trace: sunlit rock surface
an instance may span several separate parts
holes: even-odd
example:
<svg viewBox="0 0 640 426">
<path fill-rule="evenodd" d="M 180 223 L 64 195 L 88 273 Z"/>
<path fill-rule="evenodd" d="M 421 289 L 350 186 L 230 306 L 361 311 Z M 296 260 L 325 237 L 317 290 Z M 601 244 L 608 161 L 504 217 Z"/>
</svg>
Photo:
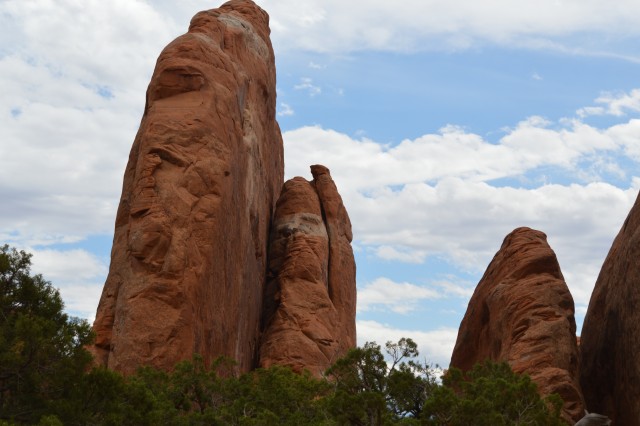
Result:
<svg viewBox="0 0 640 426">
<path fill-rule="evenodd" d="M 339 194 L 329 172 L 324 166 L 311 166 L 314 180 L 310 182 L 299 176 L 286 182 L 278 202 L 271 234 L 269 254 L 269 272 L 265 295 L 264 332 L 260 353 L 260 366 L 267 367 L 276 364 L 289 366 L 298 371 L 306 369 L 318 376 L 349 349 L 355 345 L 355 317 L 356 297 L 355 264 L 350 242 L 352 238 L 350 221 Z"/>
<path fill-rule="evenodd" d="M 276 83 L 274 55 L 269 36 L 268 15 L 251 1 L 233 0 L 216 9 L 194 15 L 188 32 L 170 43 L 161 53 L 147 91 L 145 111 L 129 157 L 116 222 L 110 270 L 100 301 L 94 326 L 97 337 L 93 350 L 98 363 L 129 374 L 141 364 L 167 368 L 197 352 L 208 359 L 222 354 L 238 360 L 240 371 L 247 371 L 257 364 L 263 290 L 267 259 L 267 244 L 272 213 L 283 182 L 283 143 L 276 119 Z"/>
<path fill-rule="evenodd" d="M 555 254 L 548 244 L 544 233 L 528 228 L 518 228 L 508 235 L 477 286 L 461 324 L 450 365 L 468 371 L 477 363 L 487 360 L 508 362 L 516 373 L 528 373 L 536 383 L 542 396 L 558 392 L 565 402 L 563 416 L 575 422 L 584 415 L 584 405 L 578 381 L 578 352 L 573 300 L 562 274 Z"/>
</svg>

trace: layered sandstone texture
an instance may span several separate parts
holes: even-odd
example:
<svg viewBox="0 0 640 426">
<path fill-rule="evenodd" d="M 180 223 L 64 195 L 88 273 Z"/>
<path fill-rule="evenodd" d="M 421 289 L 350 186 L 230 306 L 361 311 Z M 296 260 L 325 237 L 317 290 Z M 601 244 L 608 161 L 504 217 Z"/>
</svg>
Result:
<svg viewBox="0 0 640 426">
<path fill-rule="evenodd" d="M 216 9 L 200 12 L 193 17 L 188 32 L 171 42 L 160 54 L 147 92 L 145 111 L 129 157 L 116 222 L 110 271 L 101 297 L 94 326 L 97 337 L 93 350 L 99 363 L 126 373 L 133 371 L 141 364 L 167 368 L 196 352 L 208 359 L 222 354 L 237 359 L 241 372 L 253 368 L 257 361 L 263 286 L 267 262 L 267 247 L 270 221 L 283 180 L 283 145 L 276 119 L 276 81 L 273 49 L 269 37 L 268 15 L 251 1 L 233 0 Z"/>
<path fill-rule="evenodd" d="M 563 416 L 572 424 L 584 415 L 584 405 L 578 381 L 578 352 L 573 300 L 562 274 L 555 254 L 548 244 L 544 233 L 528 228 L 518 228 L 508 235 L 477 286 L 461 324 L 450 364 L 465 371 L 470 369 L 477 363 L 489 360 L 509 363 L 515 372 L 529 374 L 542 395 L 557 393 L 564 399 Z"/>
<path fill-rule="evenodd" d="M 633 425 L 640 424 L 640 216 L 640 198 L 638 198 L 613 243 L 603 265 L 590 300 L 581 335 L 581 360 L 580 379 L 588 409 L 608 416 L 615 425 Z"/>
<path fill-rule="evenodd" d="M 265 291 L 265 301 L 263 317 L 264 332 L 260 349 L 260 366 L 268 367 L 274 364 L 291 366 L 296 372 L 307 368 L 314 375 L 319 376 L 350 348 L 355 346 L 356 270 L 351 244 L 352 237 L 350 220 L 341 198 L 327 168 L 317 165 L 312 167 L 313 181 L 309 182 L 299 176 L 286 182 L 278 201 L 271 232 L 269 248 L 269 271 Z"/>
</svg>

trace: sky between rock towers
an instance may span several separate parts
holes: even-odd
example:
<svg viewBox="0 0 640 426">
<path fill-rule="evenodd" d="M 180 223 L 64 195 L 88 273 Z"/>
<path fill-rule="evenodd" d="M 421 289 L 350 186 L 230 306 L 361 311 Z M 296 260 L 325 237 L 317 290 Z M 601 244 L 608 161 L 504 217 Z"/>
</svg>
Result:
<svg viewBox="0 0 640 426">
<path fill-rule="evenodd" d="M 352 219 L 358 276 L 358 340 L 383 342 L 404 336 L 416 339 L 426 359 L 447 366 L 459 325 L 472 291 L 507 233 L 521 225 L 545 231 L 575 300 L 578 332 L 601 264 L 640 189 L 640 26 L 640 2 L 633 0 L 608 1 L 437 0 L 375 1 L 266 0 L 256 2 L 269 12 L 278 73 L 278 119 L 283 132 L 287 178 L 299 175 L 311 180 L 308 165 L 318 163 L 329 167 Z M 64 0 L 4 0 L 0 6 L 0 241 L 33 252 L 34 269 L 59 287 L 70 313 L 92 320 L 108 268 L 114 220 L 128 154 L 142 115 L 146 87 L 161 49 L 186 29 L 195 12 L 220 6 L 220 1 Z"/>
</svg>

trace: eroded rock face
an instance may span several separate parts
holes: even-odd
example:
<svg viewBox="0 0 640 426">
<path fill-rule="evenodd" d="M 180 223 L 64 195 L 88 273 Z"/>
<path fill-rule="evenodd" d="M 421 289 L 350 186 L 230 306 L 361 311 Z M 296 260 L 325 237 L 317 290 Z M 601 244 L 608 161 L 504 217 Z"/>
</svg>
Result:
<svg viewBox="0 0 640 426">
<path fill-rule="evenodd" d="M 613 243 L 603 265 L 590 300 L 581 335 L 581 358 L 580 379 L 588 409 L 610 417 L 615 425 L 629 425 L 640 424 L 640 243 L 640 198 L 638 198 Z"/>
<path fill-rule="evenodd" d="M 278 202 L 271 233 L 269 253 L 269 276 L 265 292 L 264 333 L 260 350 L 260 365 L 265 368 L 275 364 L 289 366 L 298 372 L 307 369 L 317 377 L 350 348 L 355 346 L 355 314 L 356 296 L 355 263 L 350 243 L 352 238 L 350 220 L 327 168 L 315 165 L 311 167 L 314 179 L 311 183 L 300 177 L 287 181 Z"/>
<path fill-rule="evenodd" d="M 283 181 L 283 144 L 275 116 L 276 100 L 274 55 L 269 38 L 268 15 L 251 1 L 233 0 L 216 9 L 194 15 L 188 32 L 170 43 L 161 53 L 148 89 L 145 111 L 129 157 L 116 221 L 111 266 L 98 308 L 94 327 L 97 337 L 94 352 L 99 363 L 126 373 L 143 364 L 167 368 L 196 352 L 207 358 L 225 354 L 237 360 L 241 371 L 247 371 L 256 364 L 270 219 Z"/>
<path fill-rule="evenodd" d="M 477 286 L 461 324 L 450 365 L 466 371 L 483 360 L 507 361 L 515 372 L 529 374 L 536 383 L 542 396 L 557 392 L 565 400 L 563 417 L 577 421 L 584 413 L 584 405 L 578 381 L 578 353 L 573 299 L 565 282 L 554 252 L 548 244 L 544 233 L 528 228 L 518 228 L 508 235 Z"/>
</svg>

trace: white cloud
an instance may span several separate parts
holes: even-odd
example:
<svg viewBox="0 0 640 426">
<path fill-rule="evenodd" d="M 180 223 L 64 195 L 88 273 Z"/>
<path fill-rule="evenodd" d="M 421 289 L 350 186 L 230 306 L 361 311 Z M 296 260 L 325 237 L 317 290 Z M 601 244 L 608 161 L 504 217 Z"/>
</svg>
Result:
<svg viewBox="0 0 640 426">
<path fill-rule="evenodd" d="M 583 118 L 592 115 L 611 115 L 620 117 L 625 115 L 629 112 L 636 112 L 640 111 L 640 89 L 634 89 L 628 93 L 604 93 L 594 101 L 602 106 L 594 106 L 582 108 L 577 111 L 578 115 Z"/>
<path fill-rule="evenodd" d="M 429 363 L 434 363 L 446 368 L 449 365 L 451 354 L 453 350 L 457 336 L 457 329 L 444 327 L 436 330 L 426 331 L 401 329 L 374 321 L 367 321 L 361 320 L 356 323 L 357 329 L 358 345 L 362 345 L 368 341 L 373 341 L 382 346 L 388 341 L 397 342 L 400 338 L 404 337 L 413 339 L 418 345 L 421 361 L 425 360 Z M 418 327 L 423 329 L 423 324 Z"/>
<path fill-rule="evenodd" d="M 358 311 L 367 311 L 382 308 L 386 308 L 396 313 L 403 314 L 407 313 L 417 308 L 419 303 L 425 299 L 436 299 L 442 296 L 436 291 L 426 287 L 405 282 L 399 283 L 393 281 L 387 278 L 380 277 L 358 289 Z"/>
<path fill-rule="evenodd" d="M 85 250 L 78 249 L 61 251 L 57 250 L 40 250 L 28 249 L 33 254 L 32 263 L 32 272 L 42 274 L 46 280 L 51 281 L 54 287 L 58 288 L 65 303 L 65 310 L 77 316 L 93 320 L 108 268 L 108 263 Z"/>
<path fill-rule="evenodd" d="M 486 141 L 482 136 L 467 132 L 462 128 L 450 125 L 443 128 L 436 134 L 427 134 L 412 140 L 405 140 L 393 147 L 385 146 L 366 138 L 354 139 L 347 135 L 317 126 L 308 126 L 285 132 L 286 156 L 297 161 L 286 161 L 288 176 L 306 175 L 306 165 L 320 162 L 333 169 L 348 190 L 378 190 L 386 186 L 435 181 L 449 177 L 456 177 L 479 181 L 488 181 L 507 177 L 520 176 L 539 167 L 559 167 L 570 171 L 576 168 L 579 161 L 590 159 L 592 163 L 596 156 L 621 154 L 623 149 L 640 155 L 639 144 L 632 144 L 640 130 L 640 122 L 634 120 L 602 130 L 575 119 L 564 120 L 555 126 L 541 117 L 530 117 L 511 129 L 505 129 L 506 133 L 497 143 Z"/>
<path fill-rule="evenodd" d="M 74 316 L 85 319 L 91 324 L 94 322 L 97 308 L 104 284 L 104 280 L 78 284 L 71 284 L 59 286 L 60 293 L 65 304 L 65 311 Z"/>
<path fill-rule="evenodd" d="M 454 277 L 450 277 L 450 279 L 444 280 L 439 280 L 434 282 L 433 285 L 438 287 L 443 290 L 445 295 L 448 295 L 468 299 L 472 296 L 474 290 L 477 283 L 464 283 L 465 285 L 457 284 L 453 282 L 454 280 L 459 281 L 459 279 Z"/>
<path fill-rule="evenodd" d="M 95 256 L 85 250 L 77 249 L 64 251 L 52 250 L 32 250 L 33 256 L 32 262 L 34 271 L 44 274 L 45 278 L 54 282 L 62 281 L 69 282 L 81 282 L 89 280 L 99 276 L 106 275 L 107 269 L 107 265 Z"/>
<path fill-rule="evenodd" d="M 584 107 L 579 109 L 576 113 L 580 118 L 584 118 L 589 116 L 600 115 L 604 115 L 606 110 L 602 107 L 596 107 L 592 106 L 590 107 Z"/>
<path fill-rule="evenodd" d="M 577 302 L 585 304 L 602 261 L 640 186 L 640 179 L 623 189 L 596 181 L 604 174 L 625 175 L 615 160 L 620 154 L 640 162 L 640 120 L 633 119 L 602 130 L 575 119 L 556 124 L 534 116 L 507 130 L 497 143 L 454 126 L 388 147 L 364 137 L 356 138 L 322 127 L 304 127 L 285 133 L 287 175 L 308 175 L 307 164 L 323 163 L 330 167 L 350 213 L 358 245 L 374 251 L 384 259 L 417 262 L 431 255 L 443 256 L 463 269 L 483 270 L 506 233 L 517 226 L 528 225 L 546 231 Z M 0 127 L 3 131 L 0 152 L 0 199 L 11 200 L 0 209 L 0 239 L 22 246 L 77 241 L 91 234 L 111 232 L 127 157 L 144 105 L 144 92 L 159 52 L 172 38 L 185 31 L 195 11 L 219 6 L 203 0 L 145 2 L 141 0 L 88 1 L 0 1 L 0 24 L 5 30 L 0 41 Z M 264 0 L 259 3 L 270 12 L 275 48 L 341 53 L 359 50 L 461 49 L 487 42 L 585 54 L 603 46 L 572 45 L 571 35 L 581 33 L 635 37 L 640 33 L 635 17 L 640 14 L 640 3 L 628 0 L 618 2 L 615 8 L 603 0 L 584 2 L 546 0 L 532 4 L 505 0 L 444 2 L 411 0 L 402 4 L 374 1 Z M 107 263 L 86 253 L 40 250 L 34 258 L 34 265 L 60 288 L 69 308 L 93 315 Z M 604 94 L 577 116 L 607 114 L 618 117 L 639 111 L 639 89 L 623 94 Z M 567 173 L 575 184 L 532 186 L 525 174 L 547 166 Z M 428 299 L 432 292 L 463 297 L 470 292 L 466 286 L 433 283 L 435 290 L 389 280 L 392 288 L 409 289 Z M 441 358 L 448 357 L 456 334 L 449 329 L 430 333 L 410 332 L 426 341 L 442 342 L 431 349 Z M 359 322 L 359 333 L 381 341 L 406 332 L 370 322 Z M 307 77 L 295 86 L 313 96 L 323 90 Z M 386 290 L 373 286 L 364 291 L 373 307 Z M 491 180 L 515 177 L 525 183 L 494 184 Z M 398 311 L 414 308 L 397 301 L 386 305 Z M 280 113 L 286 115 L 289 109 L 282 103 Z"/>
<path fill-rule="evenodd" d="M 294 90 L 302 90 L 306 91 L 312 97 L 320 94 L 323 90 L 318 86 L 314 85 L 312 79 L 307 77 L 300 78 L 300 83 L 294 86 Z"/>
<path fill-rule="evenodd" d="M 487 43 L 553 50 L 571 54 L 607 54 L 637 61 L 637 55 L 611 51 L 607 41 L 622 40 L 640 34 L 634 18 L 640 14 L 640 5 L 632 0 L 620 0 L 613 8 L 606 0 L 596 0 L 587 2 L 544 0 L 531 4 L 521 1 L 495 0 L 479 3 L 472 0 L 457 0 L 446 2 L 431 0 L 407 0 L 400 5 L 378 0 L 355 0 L 348 2 L 333 0 L 258 0 L 258 4 L 269 13 L 274 45 L 278 51 L 294 50 L 339 53 L 367 50 L 401 51 L 431 49 L 463 49 Z M 79 5 L 71 0 L 61 0 L 56 2 L 36 1 L 31 2 L 9 1 L 0 4 L 0 17 L 4 16 L 3 27 L 13 29 L 7 32 L 7 42 L 13 44 L 22 37 L 13 30 L 22 29 L 30 38 L 39 40 L 40 50 L 56 56 L 62 54 L 73 68 L 84 58 L 81 75 L 126 78 L 132 75 L 128 70 L 147 60 L 142 49 L 137 55 L 120 51 L 138 47 L 140 40 L 160 48 L 186 28 L 190 19 L 197 11 L 214 8 L 224 3 L 201 0 L 166 1 L 116 0 L 108 2 L 88 0 Z M 127 55 L 130 67 L 105 64 L 103 58 Z M 584 33 L 597 35 L 593 37 L 573 37 Z M 83 16 L 82 21 L 74 18 L 79 15 Z"/>
<path fill-rule="evenodd" d="M 281 49 L 295 49 L 337 53 L 371 49 L 397 51 L 428 49 L 463 49 L 487 43 L 569 51 L 592 51 L 607 52 L 605 41 L 639 35 L 640 31 L 634 18 L 640 14 L 640 5 L 632 0 L 619 1 L 614 8 L 606 0 L 596 0 L 587 2 L 543 0 L 534 3 L 523 1 L 495 0 L 480 2 L 469 0 L 457 0 L 445 2 L 434 0 L 408 0 L 400 4 L 386 1 L 356 0 L 345 2 L 334 0 L 263 0 L 258 3 L 269 12 L 276 46 Z M 579 40 L 571 36 L 585 34 L 600 35 L 592 38 L 583 37 Z M 201 1 L 203 8 L 207 2 Z"/>
<path fill-rule="evenodd" d="M 282 102 L 281 102 L 278 110 L 277 115 L 282 117 L 287 116 L 291 116 L 295 114 L 294 110 L 292 108 L 289 104 Z"/>
<path fill-rule="evenodd" d="M 402 249 L 401 247 L 396 247 L 383 245 L 378 247 L 377 247 L 375 251 L 377 256 L 383 259 L 388 260 L 394 260 L 407 263 L 421 263 L 424 261 L 426 254 L 418 251 Z"/>
<path fill-rule="evenodd" d="M 8 241 L 23 245 L 78 240 L 90 234 L 111 232 L 127 157 L 144 107 L 144 93 L 158 53 L 179 31 L 171 19 L 158 13 L 149 3 L 138 0 L 118 0 L 107 2 L 89 0 L 80 4 L 70 0 L 55 1 L 9 1 L 0 3 L 0 24 L 13 29 L 12 37 L 0 40 L 0 128 L 4 129 L 0 149 L 0 198 L 11 201 L 0 212 L 0 234 Z"/>
<path fill-rule="evenodd" d="M 545 231 L 558 258 L 577 303 L 587 303 L 600 266 L 612 241 L 637 195 L 637 180 L 627 175 L 618 161 L 624 156 L 640 161 L 640 120 L 634 119 L 602 130 L 574 118 L 554 123 L 539 117 L 531 117 L 512 128 L 495 144 L 455 126 L 448 126 L 436 134 L 430 134 L 392 146 L 384 146 L 366 138 L 356 139 L 344 134 L 319 127 L 305 127 L 284 133 L 287 176 L 305 175 L 307 164 L 321 163 L 330 168 L 350 214 L 356 240 L 383 259 L 418 263 L 431 256 L 446 259 L 458 268 L 476 273 L 484 270 L 506 234 L 522 225 Z M 564 175 L 565 184 L 537 183 L 526 176 L 542 167 L 553 175 Z M 603 176 L 631 181 L 626 189 L 602 182 Z M 505 183 L 495 184 L 494 179 L 508 179 Z"/>
<path fill-rule="evenodd" d="M 607 134 L 611 137 L 616 139 L 624 148 L 625 154 L 637 162 L 640 162 L 640 119 L 632 119 L 627 123 L 619 124 L 612 127 L 607 130 Z"/>
<path fill-rule="evenodd" d="M 185 29 L 184 25 L 178 26 L 169 18 L 160 14 L 147 2 L 139 0 L 115 0 L 107 2 L 88 0 L 81 4 L 71 0 L 61 0 L 56 2 L 42 1 L 25 2 L 21 1 L 2 2 L 0 13 L 7 20 L 12 21 L 21 31 L 19 44 L 8 48 L 16 54 L 28 54 L 30 60 L 47 67 L 53 73 L 63 77 L 72 76 L 88 85 L 115 84 L 120 87 L 131 85 L 131 80 L 146 85 L 157 53 L 165 44 Z"/>
</svg>

